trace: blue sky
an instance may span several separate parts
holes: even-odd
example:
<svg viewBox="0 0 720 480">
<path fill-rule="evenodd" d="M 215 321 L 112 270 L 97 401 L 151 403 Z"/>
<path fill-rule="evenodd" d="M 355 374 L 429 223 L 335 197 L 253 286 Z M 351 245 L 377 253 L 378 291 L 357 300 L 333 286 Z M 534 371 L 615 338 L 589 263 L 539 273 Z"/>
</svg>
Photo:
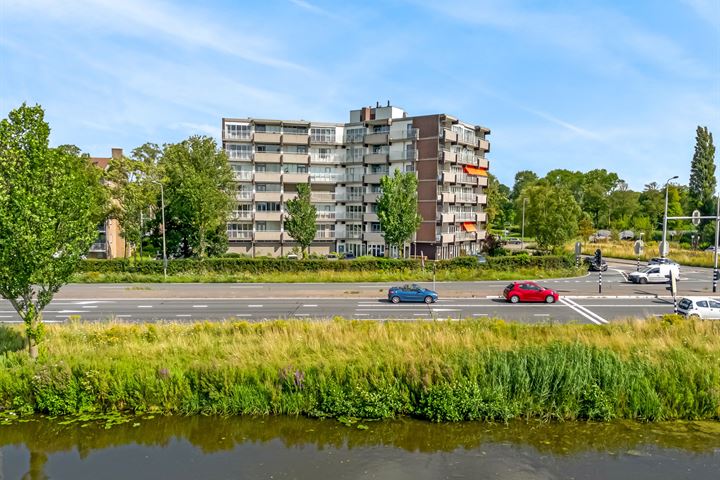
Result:
<svg viewBox="0 0 720 480">
<path fill-rule="evenodd" d="M 0 0 L 0 108 L 3 116 L 23 102 L 42 104 L 52 129 L 52 144 L 72 143 L 94 156 L 108 156 L 112 146 L 129 150 L 146 142 L 173 143 L 196 133 L 219 137 L 222 116 L 347 121 L 348 110 L 389 100 L 412 115 L 446 113 L 491 128 L 491 170 L 510 187 L 517 170 L 530 169 L 541 175 L 556 167 L 584 171 L 601 167 L 618 173 L 634 190 L 677 174 L 687 184 L 696 125 L 707 125 L 720 143 L 720 0 L 548 1 L 328 1 L 310 0 L 171 2 L 123 0 L 48 1 Z"/>
</svg>

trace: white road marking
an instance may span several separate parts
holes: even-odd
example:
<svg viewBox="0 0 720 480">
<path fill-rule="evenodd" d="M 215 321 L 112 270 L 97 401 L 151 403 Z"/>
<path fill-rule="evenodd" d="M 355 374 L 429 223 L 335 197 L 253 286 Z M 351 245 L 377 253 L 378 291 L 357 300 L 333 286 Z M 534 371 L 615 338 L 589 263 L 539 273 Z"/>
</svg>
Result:
<svg viewBox="0 0 720 480">
<path fill-rule="evenodd" d="M 137 308 L 154 308 L 150 305 L 138 305 Z"/>
<path fill-rule="evenodd" d="M 486 313 L 477 313 L 473 314 L 473 316 L 488 316 L 488 314 Z"/>
<path fill-rule="evenodd" d="M 206 308 L 209 306 L 205 305 L 192 305 L 193 308 Z"/>
<path fill-rule="evenodd" d="M 316 307 L 319 305 L 315 304 L 305 304 L 307 305 L 303 305 L 303 307 Z"/>
<path fill-rule="evenodd" d="M 596 314 L 592 312 L 588 309 L 576 303 L 572 300 L 567 298 L 560 298 L 561 302 L 568 306 L 572 309 L 586 318 L 599 325 L 608 323 L 608 321 Z"/>
<path fill-rule="evenodd" d="M 116 317 L 123 318 L 127 318 L 132 316 L 128 314 L 123 314 L 121 315 L 115 315 Z"/>
<path fill-rule="evenodd" d="M 84 305 L 83 308 L 90 309 L 97 308 L 97 305 Z"/>
<path fill-rule="evenodd" d="M 460 309 L 442 308 L 432 308 L 432 311 L 435 312 L 447 312 L 456 311 L 460 311 Z"/>
<path fill-rule="evenodd" d="M 354 316 L 369 316 L 369 314 L 361 313 L 354 313 Z"/>
<path fill-rule="evenodd" d="M 261 308 L 264 306 L 262 305 L 255 304 L 251 304 L 247 306 L 249 307 L 247 308 Z"/>
<path fill-rule="evenodd" d="M 309 314 L 294 314 L 294 316 L 299 317 L 300 317 L 303 316 L 301 317 L 309 316 Z"/>
<path fill-rule="evenodd" d="M 429 314 L 425 313 L 418 313 L 414 314 L 414 316 L 426 316 Z"/>
<path fill-rule="evenodd" d="M 548 316 L 550 315 L 548 314 L 533 314 L 533 316 L 549 317 Z"/>
<path fill-rule="evenodd" d="M 359 311 L 378 312 L 378 311 L 382 312 L 387 311 L 388 313 L 396 311 L 409 311 L 426 310 L 426 308 L 397 308 L 393 307 L 390 311 L 386 308 L 384 308 L 379 310 L 376 308 L 358 308 L 355 310 Z"/>
<path fill-rule="evenodd" d="M 0 315 L 0 318 L 12 318 L 12 316 L 8 315 Z"/>
<path fill-rule="evenodd" d="M 180 314 L 176 315 L 176 317 L 191 317 L 191 315 L 189 314 Z"/>
<path fill-rule="evenodd" d="M 229 288 L 234 289 L 244 289 L 246 288 L 255 289 L 264 288 L 261 286 L 255 285 L 249 286 L 249 285 L 247 286 L 232 286 Z"/>
</svg>

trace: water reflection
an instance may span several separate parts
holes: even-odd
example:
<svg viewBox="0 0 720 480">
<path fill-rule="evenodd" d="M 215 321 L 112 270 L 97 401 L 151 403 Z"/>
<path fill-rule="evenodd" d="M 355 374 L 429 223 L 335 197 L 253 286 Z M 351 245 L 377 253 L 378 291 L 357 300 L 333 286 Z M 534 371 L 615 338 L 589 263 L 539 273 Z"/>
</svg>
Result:
<svg viewBox="0 0 720 480">
<path fill-rule="evenodd" d="M 435 424 L 407 419 L 378 422 L 367 422 L 349 427 L 332 420 L 314 420 L 293 417 L 231 418 L 203 417 L 145 417 L 106 429 L 102 423 L 93 422 L 60 425 L 59 421 L 41 420 L 0 427 L 1 471 L 9 478 L 134 478 L 272 478 L 408 478 L 608 478 L 716 478 L 720 467 L 720 422 L 682 422 L 647 424 L 627 422 L 605 423 L 557 423 L 515 422 L 505 426 L 481 423 Z"/>
</svg>

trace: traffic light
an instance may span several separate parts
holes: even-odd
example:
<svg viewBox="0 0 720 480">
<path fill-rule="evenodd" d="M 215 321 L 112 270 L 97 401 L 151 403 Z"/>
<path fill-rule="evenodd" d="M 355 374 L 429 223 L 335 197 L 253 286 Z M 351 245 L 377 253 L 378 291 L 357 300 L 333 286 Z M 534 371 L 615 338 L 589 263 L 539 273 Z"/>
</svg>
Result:
<svg viewBox="0 0 720 480">
<path fill-rule="evenodd" d="M 713 271 L 713 279 L 716 283 L 719 279 L 719 273 L 720 273 L 717 269 Z"/>
<path fill-rule="evenodd" d="M 601 249 L 596 249 L 594 256 L 594 263 L 598 265 L 598 266 L 601 265 L 602 261 L 602 256 Z"/>
</svg>

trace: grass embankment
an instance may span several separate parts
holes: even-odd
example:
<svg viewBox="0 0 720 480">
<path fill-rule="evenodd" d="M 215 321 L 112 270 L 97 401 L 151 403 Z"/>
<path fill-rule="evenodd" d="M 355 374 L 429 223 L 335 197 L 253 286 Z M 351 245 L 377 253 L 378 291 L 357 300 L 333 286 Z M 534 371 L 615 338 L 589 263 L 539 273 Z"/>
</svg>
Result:
<svg viewBox="0 0 720 480">
<path fill-rule="evenodd" d="M 309 416 L 379 418 L 406 415 L 437 421 L 486 420 L 505 421 L 514 418 L 569 419 L 720 419 L 720 322 L 691 322 L 671 316 L 663 320 L 627 321 L 604 326 L 507 324 L 498 320 L 450 322 L 279 321 L 253 324 L 245 322 L 181 324 L 75 324 L 48 326 L 39 361 L 30 361 L 22 349 L 21 329 L 0 328 L 0 408 L 20 414 L 42 413 L 53 415 L 122 412 L 151 412 L 181 414 L 300 414 Z"/>
<path fill-rule="evenodd" d="M 582 254 L 587 255 L 593 255 L 596 249 L 600 248 L 604 257 L 618 258 L 632 260 L 637 260 L 637 256 L 634 252 L 634 242 L 630 241 L 624 241 L 622 242 L 609 242 L 589 243 L 583 244 Z M 701 267 L 708 267 L 712 268 L 714 259 L 713 253 L 700 250 L 692 250 L 680 249 L 678 245 L 671 243 L 668 257 L 682 265 Z M 640 260 L 646 262 L 652 258 L 659 256 L 659 247 L 657 242 L 647 242 L 644 246 L 644 253 L 640 256 Z"/>
</svg>

